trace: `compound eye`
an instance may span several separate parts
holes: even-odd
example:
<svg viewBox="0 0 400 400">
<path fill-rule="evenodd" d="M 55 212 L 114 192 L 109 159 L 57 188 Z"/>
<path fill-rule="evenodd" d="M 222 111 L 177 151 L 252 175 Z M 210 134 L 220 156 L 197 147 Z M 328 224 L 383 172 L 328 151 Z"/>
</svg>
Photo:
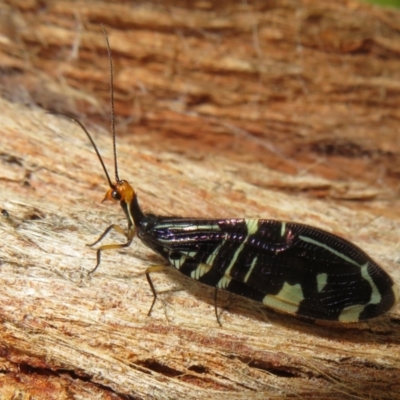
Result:
<svg viewBox="0 0 400 400">
<path fill-rule="evenodd" d="M 113 199 L 118 201 L 121 200 L 121 195 L 117 190 L 113 190 L 111 194 L 111 195 Z"/>
</svg>

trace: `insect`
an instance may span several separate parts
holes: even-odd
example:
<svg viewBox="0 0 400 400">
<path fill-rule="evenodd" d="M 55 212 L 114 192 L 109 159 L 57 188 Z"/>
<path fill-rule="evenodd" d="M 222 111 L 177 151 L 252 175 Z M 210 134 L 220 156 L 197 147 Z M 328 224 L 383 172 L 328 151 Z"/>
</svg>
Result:
<svg viewBox="0 0 400 400">
<path fill-rule="evenodd" d="M 126 243 L 102 245 L 97 250 L 97 263 L 91 274 L 99 267 L 102 251 L 128 247 L 136 235 L 147 246 L 163 257 L 168 263 L 185 275 L 215 288 L 215 308 L 216 312 L 217 291 L 221 289 L 260 302 L 273 309 L 286 313 L 310 319 L 349 322 L 361 321 L 379 316 L 393 307 L 398 299 L 397 288 L 389 275 L 359 247 L 340 237 L 315 227 L 299 223 L 264 219 L 207 219 L 163 216 L 142 212 L 135 190 L 126 180 L 120 180 L 118 173 L 114 113 L 113 86 L 113 66 L 108 38 L 105 32 L 110 66 L 111 106 L 112 113 L 111 120 L 113 143 L 115 182 L 111 180 L 100 153 L 88 131 L 79 121 L 72 118 L 86 133 L 100 161 L 110 188 L 105 195 L 105 199 L 119 202 L 127 219 L 127 230 L 111 224 L 91 247 L 103 240 L 111 230 L 115 230 L 126 237 Z M 152 311 L 157 295 L 149 274 L 163 267 L 149 267 L 145 273 L 154 297 L 148 315 Z"/>
</svg>

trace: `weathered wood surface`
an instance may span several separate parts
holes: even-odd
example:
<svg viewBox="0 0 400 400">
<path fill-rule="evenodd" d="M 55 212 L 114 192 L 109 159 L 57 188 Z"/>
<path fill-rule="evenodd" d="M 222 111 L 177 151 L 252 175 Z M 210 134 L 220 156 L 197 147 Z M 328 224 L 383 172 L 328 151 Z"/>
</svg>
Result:
<svg viewBox="0 0 400 400">
<path fill-rule="evenodd" d="M 19 0 L 1 4 L 0 43 L 1 134 L 0 147 L 0 207 L 7 210 L 10 217 L 1 216 L 0 283 L 0 398 L 77 398 L 186 398 L 278 398 L 289 397 L 332 399 L 355 398 L 394 399 L 400 394 L 400 306 L 376 321 L 344 327 L 313 325 L 268 311 L 242 299 L 221 295 L 221 327 L 216 323 L 211 290 L 185 278 L 172 269 L 154 276 L 154 283 L 163 300 L 157 302 L 151 317 L 146 316 L 152 298 L 143 270 L 161 261 L 137 241 L 126 251 L 106 253 L 98 271 L 89 279 L 86 274 L 95 264 L 95 253 L 84 245 L 95 240 L 110 222 L 125 224 L 120 207 L 99 203 L 107 187 L 102 170 L 83 132 L 71 122 L 45 113 L 42 108 L 75 114 L 91 129 L 109 168 L 113 168 L 109 124 L 108 63 L 100 23 L 104 23 L 110 37 L 115 63 L 115 87 L 120 175 L 135 185 L 144 208 L 162 214 L 220 217 L 265 217 L 305 222 L 339 234 L 363 247 L 400 282 L 400 209 L 399 205 L 400 141 L 400 13 L 350 2 L 291 1 L 275 2 L 177 2 L 161 1 L 136 4 L 56 1 L 45 3 Z"/>
</svg>

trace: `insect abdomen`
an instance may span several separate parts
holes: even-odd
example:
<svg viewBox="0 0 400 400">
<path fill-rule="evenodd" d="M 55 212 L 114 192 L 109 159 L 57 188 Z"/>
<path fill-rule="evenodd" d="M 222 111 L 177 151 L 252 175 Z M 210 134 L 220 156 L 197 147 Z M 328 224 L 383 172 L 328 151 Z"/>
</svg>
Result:
<svg viewBox="0 0 400 400">
<path fill-rule="evenodd" d="M 351 243 L 337 236 L 316 228 L 302 224 L 268 220 L 238 219 L 216 220 L 203 220 L 152 216 L 153 221 L 144 228 L 137 231 L 144 243 L 159 253 L 173 266 L 185 275 L 211 286 L 215 287 L 259 301 L 270 307 L 284 312 L 314 319 L 335 320 L 346 322 L 363 320 L 375 317 L 389 310 L 397 302 L 397 294 L 395 286 L 390 276 L 363 251 Z"/>
</svg>

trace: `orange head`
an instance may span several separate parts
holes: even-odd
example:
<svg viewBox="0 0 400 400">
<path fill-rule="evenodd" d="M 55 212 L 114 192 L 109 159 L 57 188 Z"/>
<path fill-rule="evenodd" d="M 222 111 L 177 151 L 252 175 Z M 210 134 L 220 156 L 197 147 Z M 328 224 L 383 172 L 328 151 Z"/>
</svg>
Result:
<svg viewBox="0 0 400 400">
<path fill-rule="evenodd" d="M 120 180 L 108 190 L 103 201 L 107 201 L 108 200 L 124 202 L 130 204 L 135 197 L 136 197 L 136 193 L 132 187 L 128 182 L 124 180 Z"/>
</svg>

